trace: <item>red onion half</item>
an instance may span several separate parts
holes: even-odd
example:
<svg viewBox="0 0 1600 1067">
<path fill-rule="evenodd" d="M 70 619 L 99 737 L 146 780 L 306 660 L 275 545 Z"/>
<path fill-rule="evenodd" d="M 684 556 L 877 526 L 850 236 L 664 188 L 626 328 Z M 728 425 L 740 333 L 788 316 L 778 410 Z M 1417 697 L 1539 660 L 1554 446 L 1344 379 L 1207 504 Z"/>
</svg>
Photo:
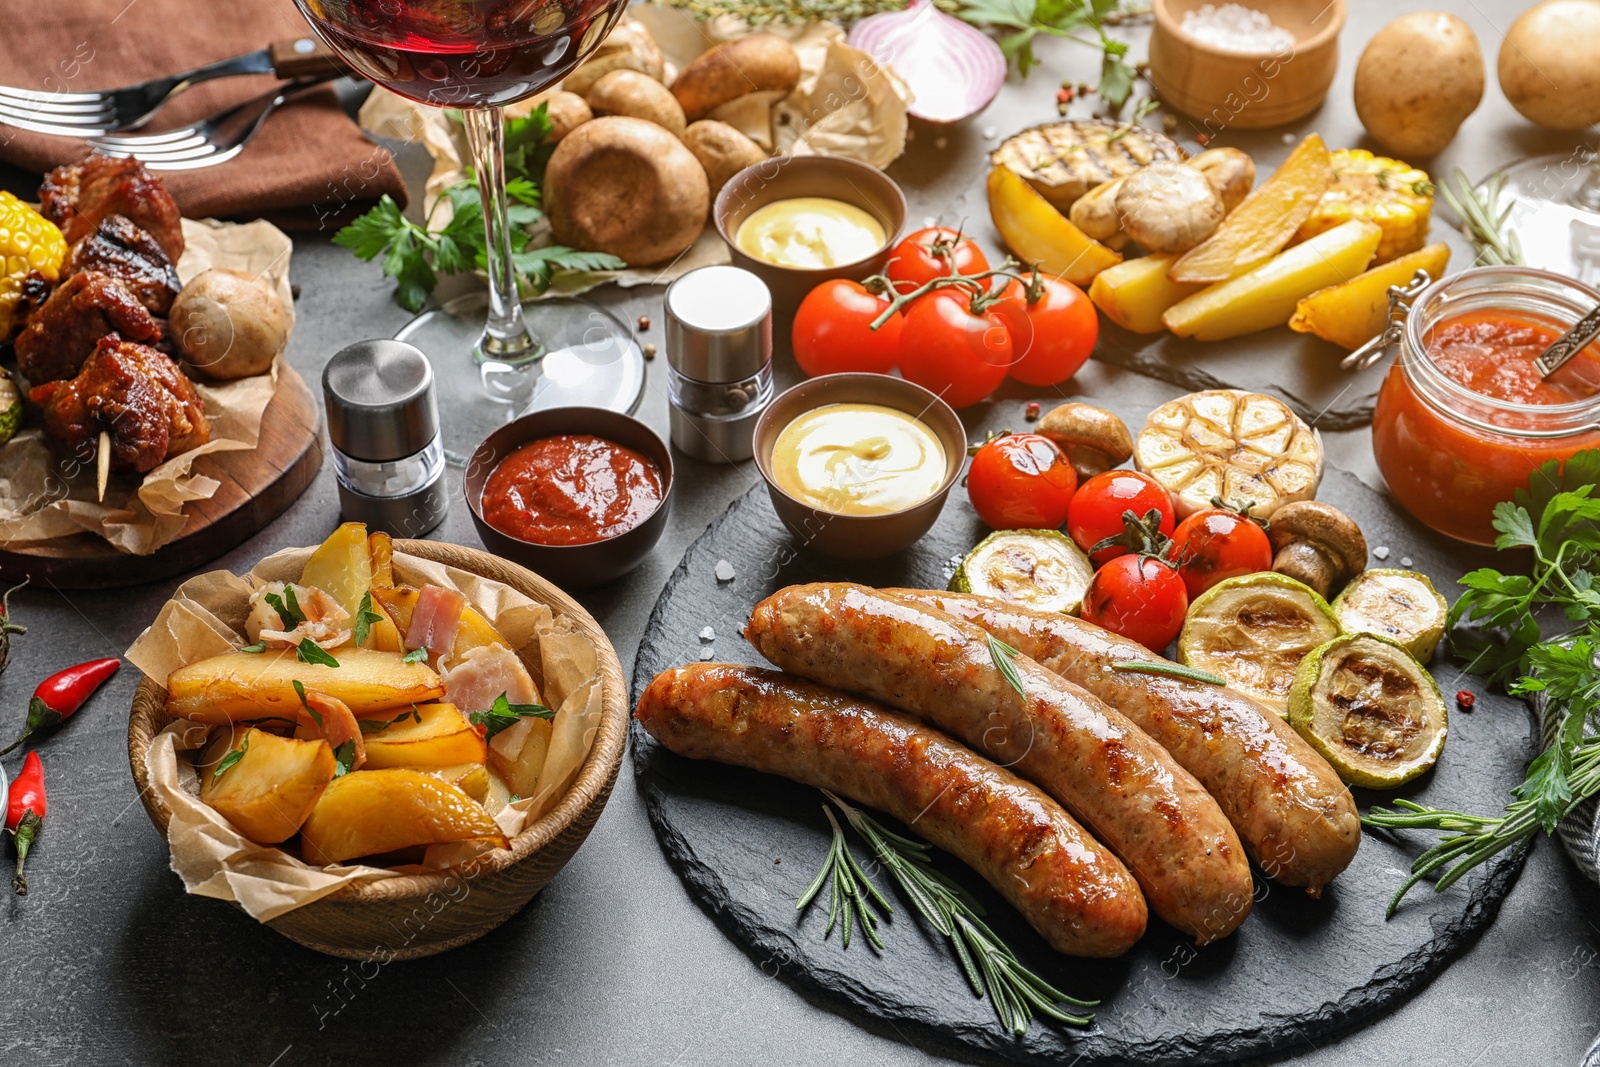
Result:
<svg viewBox="0 0 1600 1067">
<path fill-rule="evenodd" d="M 866 52 L 905 81 L 915 96 L 908 112 L 931 123 L 950 124 L 974 116 L 993 100 L 1005 80 L 1008 65 L 998 45 L 984 33 L 954 17 L 937 10 L 929 0 L 913 0 L 904 10 L 880 13 L 858 21 L 848 33 L 847 43 Z"/>
</svg>

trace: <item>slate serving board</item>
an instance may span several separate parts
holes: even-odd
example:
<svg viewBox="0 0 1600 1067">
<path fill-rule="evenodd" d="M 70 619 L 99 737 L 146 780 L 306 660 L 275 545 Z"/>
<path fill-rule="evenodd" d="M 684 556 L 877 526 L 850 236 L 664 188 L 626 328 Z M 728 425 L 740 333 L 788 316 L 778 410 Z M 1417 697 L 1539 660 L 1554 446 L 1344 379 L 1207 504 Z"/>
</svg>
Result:
<svg viewBox="0 0 1600 1067">
<path fill-rule="evenodd" d="M 1123 960 L 1090 962 L 1057 955 L 976 875 L 944 856 L 943 867 L 986 904 L 992 925 L 1029 965 L 1070 994 L 1103 1001 L 1093 1026 L 1080 1030 L 1036 1020 L 1022 1040 L 1000 1032 L 988 1001 L 973 997 L 944 942 L 921 926 L 881 871 L 877 877 L 896 905 L 892 919 L 879 927 L 888 950 L 881 958 L 857 937 L 845 951 L 837 930 L 825 939 L 826 904 L 798 914 L 793 904 L 818 867 L 830 841 L 818 791 L 776 777 L 677 757 L 632 724 L 636 778 L 663 849 L 697 900 L 762 968 L 870 1027 L 924 1045 L 930 1042 L 984 1062 L 1070 1063 L 1078 1067 L 1217 1063 L 1318 1042 L 1402 1000 L 1450 962 L 1491 922 L 1523 865 L 1521 855 L 1503 855 L 1442 894 L 1418 886 L 1388 923 L 1383 910 L 1429 836 L 1366 834 L 1354 864 L 1317 900 L 1257 877 L 1254 913 L 1235 935 L 1201 950 L 1153 917 L 1147 937 Z M 633 697 L 662 669 L 700 659 L 761 663 L 739 634 L 755 601 L 786 584 L 824 579 L 942 587 L 953 563 L 983 531 L 958 489 L 932 532 L 906 554 L 850 564 L 800 550 L 773 514 L 763 485 L 742 496 L 690 547 L 655 607 L 636 661 Z M 1401 793 L 1422 803 L 1484 813 L 1498 811 L 1533 751 L 1533 727 L 1525 705 L 1471 686 L 1480 694 L 1474 713 L 1452 712 L 1448 743 L 1436 770 Z M 1414 565 L 1451 596 L 1456 577 L 1489 557 L 1433 536 L 1351 475 L 1330 471 L 1318 496 L 1348 511 L 1389 555 L 1380 565 Z M 1432 666 L 1447 697 L 1468 684 L 1441 657 Z M 1361 811 L 1383 797 L 1357 791 Z M 721 560 L 733 567 L 732 580 L 717 579 Z M 857 857 L 870 858 L 853 836 Z"/>
</svg>

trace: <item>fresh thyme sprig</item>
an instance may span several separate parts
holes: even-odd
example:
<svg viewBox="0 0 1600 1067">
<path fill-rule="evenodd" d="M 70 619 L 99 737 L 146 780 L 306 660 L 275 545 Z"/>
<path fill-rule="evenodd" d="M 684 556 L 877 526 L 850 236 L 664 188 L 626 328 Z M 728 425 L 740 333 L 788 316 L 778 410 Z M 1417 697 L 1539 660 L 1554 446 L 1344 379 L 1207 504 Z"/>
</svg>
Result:
<svg viewBox="0 0 1600 1067">
<path fill-rule="evenodd" d="M 1460 167 L 1453 170 L 1449 181 L 1439 185 L 1438 192 L 1466 226 L 1466 234 L 1482 262 L 1487 265 L 1519 265 L 1523 263 L 1522 250 L 1517 235 L 1506 226 L 1513 205 L 1501 204 L 1506 175 L 1497 172 L 1485 180 L 1481 192 Z"/>
<path fill-rule="evenodd" d="M 948 940 L 976 997 L 988 996 L 1003 1028 L 1022 1037 L 1036 1013 L 1069 1025 L 1087 1026 L 1094 1015 L 1070 1010 L 1093 1007 L 1099 1002 L 1080 1000 L 1063 993 L 1028 969 L 981 918 L 985 909 L 962 888 L 931 865 L 930 845 L 890 831 L 865 812 L 827 791 L 823 793 L 840 810 L 924 921 Z M 835 841 L 824 867 L 836 870 L 845 862 L 867 887 L 873 885 L 849 853 L 842 831 L 829 812 Z M 807 903 L 821 887 L 826 874 L 820 874 L 801 899 Z M 869 914 L 858 899 L 854 903 L 858 915 Z M 873 895 L 887 911 L 888 905 L 873 889 Z"/>
<path fill-rule="evenodd" d="M 850 852 L 843 830 L 831 809 L 824 805 L 823 810 L 832 828 L 832 841 L 827 855 L 816 876 L 797 901 L 796 910 L 804 910 L 816 897 L 826 883 L 830 889 L 829 918 L 824 933 L 825 939 L 842 916 L 842 946 L 848 950 L 853 927 L 859 922 L 863 933 L 874 947 L 881 951 L 885 948 L 876 930 L 878 919 L 869 904 L 874 905 L 886 915 L 891 914 L 893 909 Z"/>
</svg>

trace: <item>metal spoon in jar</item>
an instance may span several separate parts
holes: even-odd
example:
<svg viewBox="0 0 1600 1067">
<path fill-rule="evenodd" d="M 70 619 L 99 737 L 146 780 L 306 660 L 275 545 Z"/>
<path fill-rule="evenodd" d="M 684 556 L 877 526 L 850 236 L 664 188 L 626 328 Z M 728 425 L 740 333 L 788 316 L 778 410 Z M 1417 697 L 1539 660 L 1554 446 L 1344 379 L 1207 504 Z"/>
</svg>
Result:
<svg viewBox="0 0 1600 1067">
<path fill-rule="evenodd" d="M 1547 348 L 1533 363 L 1538 370 L 1542 379 L 1546 379 L 1600 336 L 1600 307 L 1596 307 Z"/>
</svg>

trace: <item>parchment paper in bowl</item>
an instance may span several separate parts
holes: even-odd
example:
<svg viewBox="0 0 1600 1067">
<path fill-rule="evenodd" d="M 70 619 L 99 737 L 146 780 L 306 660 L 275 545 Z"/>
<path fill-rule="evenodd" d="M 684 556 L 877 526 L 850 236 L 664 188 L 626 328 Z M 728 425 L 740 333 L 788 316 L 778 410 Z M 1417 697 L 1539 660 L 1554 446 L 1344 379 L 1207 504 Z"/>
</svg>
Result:
<svg viewBox="0 0 1600 1067">
<path fill-rule="evenodd" d="M 356 864 L 317 868 L 278 848 L 254 844 L 199 798 L 199 778 L 191 759 L 205 743 L 207 728 L 179 719 L 155 736 L 145 759 L 151 788 L 172 814 L 168 830 L 171 865 L 190 893 L 231 901 L 263 923 L 349 885 L 456 866 L 490 850 L 476 845 L 432 846 L 423 866 L 379 868 Z M 536 794 L 501 809 L 496 821 L 508 837 L 515 837 L 556 804 L 575 780 L 600 725 L 602 705 L 598 650 L 569 620 L 509 587 L 474 574 L 397 552 L 393 559 L 397 579 L 413 585 L 434 584 L 459 590 L 501 633 L 530 670 L 545 704 L 556 709 L 549 751 Z M 160 684 L 179 666 L 241 647 L 249 596 L 258 582 L 297 580 L 312 549 L 297 547 L 268 556 L 244 577 L 218 570 L 199 575 L 182 584 L 126 654 L 127 660 Z"/>
<path fill-rule="evenodd" d="M 0 449 L 0 548 L 26 545 L 87 532 L 99 536 L 131 555 L 148 555 L 180 536 L 189 522 L 183 505 L 215 495 L 220 482 L 193 469 L 199 456 L 256 448 L 263 414 L 277 387 L 278 361 L 267 373 L 229 382 L 195 383 L 212 425 L 211 439 L 207 444 L 171 459 L 149 472 L 136 487 L 128 479 L 112 478 L 103 503 L 96 500 L 94 463 L 67 458 L 38 428 L 36 408 L 29 416 L 34 423 Z M 261 278 L 275 290 L 293 327 L 294 307 L 288 276 L 292 241 L 265 220 L 242 224 L 182 219 L 186 249 L 176 268 L 184 283 L 208 267 L 230 268 Z"/>
<path fill-rule="evenodd" d="M 628 17 L 646 26 L 664 53 L 667 82 L 696 56 L 720 43 L 763 31 L 785 37 L 795 48 L 801 64 L 801 80 L 791 93 L 753 92 L 720 108 L 709 117 L 732 124 L 772 154 L 842 155 L 884 169 L 905 150 L 911 92 L 906 84 L 864 52 L 847 45 L 843 28 L 826 20 L 797 25 L 774 23 L 753 27 L 730 15 L 701 22 L 678 8 L 648 3 L 631 7 Z M 436 227 L 450 218 L 449 203 L 436 204 L 446 188 L 463 178 L 468 154 L 462 129 L 439 108 L 418 104 L 379 87 L 374 89 L 358 114 L 362 128 L 377 136 L 426 146 L 434 166 L 425 184 L 421 211 Z M 726 246 L 710 223 L 686 252 L 668 264 L 609 272 L 557 272 L 549 293 L 571 296 L 611 281 L 623 287 L 667 283 L 697 267 L 731 262 Z M 524 116 L 539 104 L 539 95 L 506 108 L 512 117 Z M 553 244 L 546 226 L 533 230 L 533 246 Z"/>
</svg>

